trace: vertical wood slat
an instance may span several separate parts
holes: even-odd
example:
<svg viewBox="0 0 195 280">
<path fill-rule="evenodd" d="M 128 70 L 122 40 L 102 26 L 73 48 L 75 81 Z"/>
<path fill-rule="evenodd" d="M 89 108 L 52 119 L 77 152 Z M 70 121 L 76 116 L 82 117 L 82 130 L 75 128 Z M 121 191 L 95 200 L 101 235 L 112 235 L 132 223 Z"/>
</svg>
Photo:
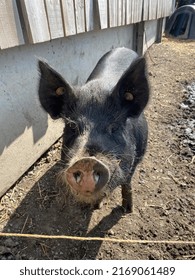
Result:
<svg viewBox="0 0 195 280">
<path fill-rule="evenodd" d="M 142 15 L 143 5 L 143 1 L 141 0 L 137 0 L 137 11 L 138 9 L 137 16 L 137 22 L 141 22 L 142 20 Z"/>
<path fill-rule="evenodd" d="M 83 0 L 74 0 L 75 7 L 74 5 L 75 13 L 76 30 L 77 33 L 79 33 L 85 32 L 85 1 Z"/>
<path fill-rule="evenodd" d="M 117 0 L 108 0 L 109 6 L 109 27 L 116 27 L 117 25 L 118 18 L 117 7 Z"/>
<path fill-rule="evenodd" d="M 122 25 L 125 25 L 126 23 L 126 0 L 122 0 Z"/>
<path fill-rule="evenodd" d="M 132 4 L 131 5 L 131 23 L 134 23 L 135 21 L 135 16 L 136 18 L 135 11 L 135 7 L 136 3 L 135 0 L 131 0 Z"/>
<path fill-rule="evenodd" d="M 132 22 L 132 11 L 131 13 L 132 9 L 132 1 L 130 0 L 126 0 L 126 24 L 131 24 Z"/>
<path fill-rule="evenodd" d="M 30 43 L 35 43 L 42 42 L 50 40 L 50 34 L 49 29 L 46 12 L 44 2 L 44 0 L 35 1 L 29 0 L 21 0 L 21 5 L 25 23 L 27 33 Z"/>
<path fill-rule="evenodd" d="M 52 39 L 63 37 L 64 37 L 63 22 L 62 17 L 60 0 L 45 0 L 45 4 L 47 13 L 48 20 L 50 32 L 50 35 Z"/>
<path fill-rule="evenodd" d="M 62 5 L 62 9 L 64 24 L 65 35 L 68 36 L 77 34 L 76 33 L 76 26 L 75 17 L 74 4 L 73 0 L 61 0 Z"/>
<path fill-rule="evenodd" d="M 85 11 L 86 27 L 86 31 L 90 31 L 94 29 L 94 1 L 92 0 L 85 0 Z"/>
<path fill-rule="evenodd" d="M 174 0 L 170 0 L 170 2 L 169 0 L 165 7 L 165 12 L 164 16 L 166 17 L 170 15 L 172 13 L 173 1 Z"/>
<path fill-rule="evenodd" d="M 131 11 L 132 15 L 131 18 L 131 23 L 136 23 L 141 21 L 142 19 L 142 7 L 143 3 L 142 5 L 143 1 L 141 0 L 131 0 L 132 2 L 131 7 Z"/>
<path fill-rule="evenodd" d="M 165 6 L 164 15 L 166 16 L 170 8 L 170 5 L 172 5 L 172 0 L 171 0 L 167 2 Z"/>
<path fill-rule="evenodd" d="M 103 29 L 108 28 L 108 4 L 107 0 L 98 0 L 99 18 L 100 16 L 100 28 Z"/>
<path fill-rule="evenodd" d="M 165 11 L 165 0 L 162 0 L 161 14 L 161 19 L 164 15 Z M 166 0 L 166 2 L 167 2 L 167 1 Z"/>
<path fill-rule="evenodd" d="M 123 10 L 122 4 L 123 6 L 122 0 L 118 0 L 117 3 L 117 9 L 118 15 L 117 22 L 117 26 L 121 26 L 122 24 L 122 20 L 123 12 L 122 8 Z"/>
<path fill-rule="evenodd" d="M 158 0 L 149 0 L 149 20 L 151 20 L 156 19 L 157 11 Z"/>
<path fill-rule="evenodd" d="M 162 0 L 158 0 L 157 11 L 157 18 L 161 18 L 162 12 Z M 165 0 L 163 0 L 163 1 L 164 1 Z"/>
<path fill-rule="evenodd" d="M 24 40 L 20 23 L 19 19 L 18 10 L 17 12 L 16 2 L 11 0 L 1 0 L 0 7 L 0 49 L 3 49 L 16 46 L 23 44 L 24 44 Z"/>
<path fill-rule="evenodd" d="M 147 21 L 149 18 L 149 1 L 151 0 L 144 0 L 143 5 L 144 5 L 143 8 L 143 21 Z"/>
<path fill-rule="evenodd" d="M 117 21 L 117 26 L 121 26 L 125 25 L 126 21 L 126 0 L 118 0 L 117 5 L 117 10 L 118 14 Z"/>
<path fill-rule="evenodd" d="M 135 9 L 134 18 L 134 23 L 138 22 L 139 14 L 139 6 L 140 2 L 139 4 L 140 0 L 135 1 L 135 0 L 134 1 L 134 11 Z"/>
</svg>

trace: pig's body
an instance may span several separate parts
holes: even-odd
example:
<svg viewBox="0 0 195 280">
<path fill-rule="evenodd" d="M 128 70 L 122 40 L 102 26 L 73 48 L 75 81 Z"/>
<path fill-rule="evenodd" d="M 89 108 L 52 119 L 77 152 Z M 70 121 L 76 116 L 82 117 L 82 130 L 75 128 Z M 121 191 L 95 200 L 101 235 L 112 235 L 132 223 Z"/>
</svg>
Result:
<svg viewBox="0 0 195 280">
<path fill-rule="evenodd" d="M 122 186 L 123 207 L 127 210 L 132 210 L 131 188 L 130 184 L 132 176 L 137 165 L 143 157 L 146 148 L 147 140 L 147 124 L 143 114 L 143 110 L 147 103 L 149 95 L 149 91 L 147 79 L 145 73 L 145 62 L 144 58 L 138 58 L 138 56 L 134 51 L 124 48 L 118 48 L 104 55 L 98 63 L 85 84 L 81 87 L 72 87 L 57 73 L 46 64 L 42 62 L 39 63 L 41 74 L 39 93 L 40 101 L 44 109 L 54 118 L 62 117 L 65 121 L 62 158 L 65 163 L 65 167 L 60 176 L 62 181 L 67 188 L 76 196 L 79 201 L 94 204 L 98 203 L 118 186 Z"/>
</svg>

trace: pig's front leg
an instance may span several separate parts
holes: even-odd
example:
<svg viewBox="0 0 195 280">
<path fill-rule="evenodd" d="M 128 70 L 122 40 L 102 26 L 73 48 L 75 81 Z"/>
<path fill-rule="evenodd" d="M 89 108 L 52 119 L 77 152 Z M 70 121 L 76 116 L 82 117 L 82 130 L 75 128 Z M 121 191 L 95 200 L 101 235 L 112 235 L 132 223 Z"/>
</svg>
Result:
<svg viewBox="0 0 195 280">
<path fill-rule="evenodd" d="M 125 212 L 129 212 L 132 213 L 133 211 L 133 205 L 132 192 L 131 183 L 127 184 L 124 184 L 120 187 L 122 187 L 122 206 Z"/>
</svg>

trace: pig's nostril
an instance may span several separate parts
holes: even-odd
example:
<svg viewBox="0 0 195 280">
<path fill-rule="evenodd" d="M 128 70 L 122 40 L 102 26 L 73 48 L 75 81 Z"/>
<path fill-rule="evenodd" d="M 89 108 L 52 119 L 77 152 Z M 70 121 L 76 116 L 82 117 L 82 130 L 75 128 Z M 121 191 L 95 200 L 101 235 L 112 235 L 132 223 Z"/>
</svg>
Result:
<svg viewBox="0 0 195 280">
<path fill-rule="evenodd" d="M 76 171 L 78 172 L 73 173 L 74 178 L 77 183 L 79 183 L 81 180 L 82 179 L 81 176 L 82 175 L 80 171 Z"/>
<path fill-rule="evenodd" d="M 100 178 L 100 173 L 95 171 L 93 174 L 94 179 L 96 184 L 97 184 Z"/>
</svg>

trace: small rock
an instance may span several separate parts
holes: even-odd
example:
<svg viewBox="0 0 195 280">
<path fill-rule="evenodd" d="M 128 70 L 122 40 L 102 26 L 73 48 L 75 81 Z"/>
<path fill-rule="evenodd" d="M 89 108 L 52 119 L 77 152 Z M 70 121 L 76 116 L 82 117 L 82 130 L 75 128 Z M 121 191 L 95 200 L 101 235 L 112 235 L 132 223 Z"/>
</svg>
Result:
<svg viewBox="0 0 195 280">
<path fill-rule="evenodd" d="M 8 238 L 4 241 L 4 245 L 8 247 L 15 247 L 16 246 L 16 242 L 11 239 L 12 238 Z"/>
<path fill-rule="evenodd" d="M 185 147 L 187 148 L 183 148 L 180 153 L 181 153 L 181 155 L 189 157 L 193 156 L 193 154 L 191 150 L 190 151 L 189 147 Z"/>
<path fill-rule="evenodd" d="M 114 235 L 115 234 L 113 230 L 111 228 L 108 232 L 108 235 Z"/>
</svg>

